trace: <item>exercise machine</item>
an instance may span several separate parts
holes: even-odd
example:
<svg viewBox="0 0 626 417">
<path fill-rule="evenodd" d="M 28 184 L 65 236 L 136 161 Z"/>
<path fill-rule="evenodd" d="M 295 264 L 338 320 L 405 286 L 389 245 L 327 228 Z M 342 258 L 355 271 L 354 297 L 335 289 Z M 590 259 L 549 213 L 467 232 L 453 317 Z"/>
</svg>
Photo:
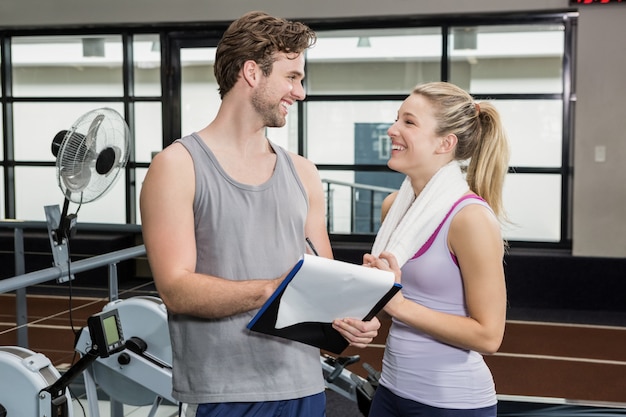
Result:
<svg viewBox="0 0 626 417">
<path fill-rule="evenodd" d="M 117 311 L 113 310 L 95 315 L 88 319 L 88 327 L 92 338 L 89 344 L 89 348 L 77 363 L 61 375 L 46 356 L 21 347 L 0 346 L 0 417 L 73 417 L 73 411 L 71 399 L 68 388 L 69 384 L 89 366 L 99 358 L 104 358 L 124 348 L 121 325 Z"/>
<path fill-rule="evenodd" d="M 106 303 L 101 312 L 88 319 L 88 326 L 82 329 L 76 342 L 75 349 L 81 356 L 80 360 L 62 375 L 52 365 L 49 359 L 43 355 L 20 347 L 0 347 L 0 417 L 72 417 L 72 403 L 68 386 L 79 375 L 83 376 L 90 417 L 99 417 L 98 390 L 107 394 L 112 404 L 112 409 L 123 404 L 138 406 L 151 406 L 147 417 L 153 417 L 163 402 L 178 403 L 172 396 L 172 357 L 166 307 L 160 298 L 149 296 L 138 296 Z M 380 375 L 367 364 L 363 365 L 369 374 L 365 379 L 345 368 L 360 361 L 359 355 L 338 357 L 325 354 L 320 356 L 326 387 L 357 403 L 360 411 L 366 416 Z"/>
</svg>

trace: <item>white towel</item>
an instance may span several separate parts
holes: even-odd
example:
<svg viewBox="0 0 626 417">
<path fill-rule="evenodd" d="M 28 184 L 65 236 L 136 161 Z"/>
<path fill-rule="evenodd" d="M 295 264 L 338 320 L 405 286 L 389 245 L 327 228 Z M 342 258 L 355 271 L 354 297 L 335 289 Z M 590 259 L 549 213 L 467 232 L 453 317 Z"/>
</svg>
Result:
<svg viewBox="0 0 626 417">
<path fill-rule="evenodd" d="M 435 231 L 455 202 L 461 198 L 470 189 L 458 161 L 452 161 L 437 171 L 416 198 L 409 177 L 405 178 L 395 200 L 385 218 L 379 230 L 372 248 L 372 254 L 377 256 L 385 250 L 395 255 L 400 266 L 404 265 L 423 245 Z"/>
</svg>

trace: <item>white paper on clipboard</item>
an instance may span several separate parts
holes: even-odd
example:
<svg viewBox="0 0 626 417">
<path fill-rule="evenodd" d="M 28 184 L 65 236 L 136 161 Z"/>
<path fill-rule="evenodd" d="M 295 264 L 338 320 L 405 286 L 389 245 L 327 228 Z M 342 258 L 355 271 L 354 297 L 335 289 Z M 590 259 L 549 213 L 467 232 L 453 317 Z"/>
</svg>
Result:
<svg viewBox="0 0 626 417">
<path fill-rule="evenodd" d="M 329 323 L 338 318 L 350 317 L 360 319 L 364 319 L 376 304 L 388 294 L 395 284 L 394 273 L 341 261 L 305 254 L 301 266 L 286 287 L 280 301 L 275 328 L 280 329 L 299 323 L 310 322 Z"/>
</svg>

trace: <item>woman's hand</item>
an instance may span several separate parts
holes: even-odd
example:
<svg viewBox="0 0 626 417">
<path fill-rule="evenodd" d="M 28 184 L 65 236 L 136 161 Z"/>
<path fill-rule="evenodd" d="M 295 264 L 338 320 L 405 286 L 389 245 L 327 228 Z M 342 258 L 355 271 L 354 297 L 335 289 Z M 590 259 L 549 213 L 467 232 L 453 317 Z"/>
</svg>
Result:
<svg viewBox="0 0 626 417">
<path fill-rule="evenodd" d="M 333 321 L 333 328 L 339 332 L 350 344 L 350 346 L 361 348 L 366 347 L 377 336 L 381 323 L 375 316 L 371 321 L 365 321 L 349 318 L 337 319 Z"/>
<path fill-rule="evenodd" d="M 394 273 L 396 283 L 401 284 L 401 270 L 396 258 L 391 252 L 383 252 L 377 257 L 370 254 L 364 254 L 363 261 L 364 266 L 375 268 L 392 272 Z M 406 299 L 403 296 L 401 291 L 398 291 L 386 305 L 382 310 L 391 317 L 395 317 L 397 313 Z"/>
<path fill-rule="evenodd" d="M 365 254 L 363 258 L 363 266 L 371 267 L 383 270 L 389 271 L 394 273 L 396 283 L 401 283 L 401 270 L 396 258 L 392 253 L 388 252 L 383 252 L 377 257 L 371 254 Z"/>
</svg>

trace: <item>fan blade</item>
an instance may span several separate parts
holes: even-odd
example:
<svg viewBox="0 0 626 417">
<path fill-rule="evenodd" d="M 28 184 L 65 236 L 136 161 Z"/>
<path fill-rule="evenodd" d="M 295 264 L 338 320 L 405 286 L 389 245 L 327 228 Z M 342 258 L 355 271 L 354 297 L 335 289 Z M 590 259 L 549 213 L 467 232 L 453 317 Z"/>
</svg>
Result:
<svg viewBox="0 0 626 417">
<path fill-rule="evenodd" d="M 82 164 L 80 169 L 75 169 L 78 167 L 71 167 L 71 170 L 66 170 L 63 168 L 61 168 L 61 177 L 67 189 L 73 193 L 80 193 L 86 188 L 90 181 L 91 177 L 91 172 L 88 164 Z"/>
<path fill-rule="evenodd" d="M 89 127 L 85 141 L 87 146 L 89 150 L 94 150 L 95 138 L 102 123 L 105 117 L 104 114 L 97 114 Z"/>
</svg>

